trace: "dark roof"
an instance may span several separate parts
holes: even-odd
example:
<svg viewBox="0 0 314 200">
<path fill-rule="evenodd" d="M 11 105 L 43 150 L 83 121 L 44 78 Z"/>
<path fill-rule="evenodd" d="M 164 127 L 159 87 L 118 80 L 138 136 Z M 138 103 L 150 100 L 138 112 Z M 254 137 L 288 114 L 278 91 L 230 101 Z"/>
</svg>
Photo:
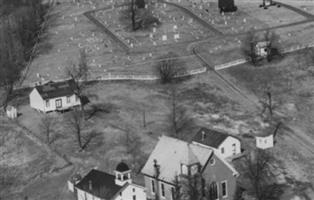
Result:
<svg viewBox="0 0 314 200">
<path fill-rule="evenodd" d="M 88 192 L 97 197 L 105 199 L 111 199 L 122 187 L 123 186 L 116 185 L 115 182 L 115 176 L 104 172 L 93 169 L 75 186 L 78 188 L 87 192 Z M 92 187 L 90 191 L 90 183 Z"/>
<path fill-rule="evenodd" d="M 49 82 L 43 85 L 40 85 L 35 87 L 43 99 L 48 99 L 53 98 L 66 96 L 70 96 L 74 94 L 73 90 L 74 86 L 74 81 L 72 80 L 67 80 L 69 81 L 61 82 Z"/>
<path fill-rule="evenodd" d="M 199 130 L 194 136 L 192 140 L 193 141 L 209 146 L 214 148 L 218 148 L 219 146 L 229 135 L 225 133 L 219 132 L 215 130 L 211 130 L 203 127 L 199 129 Z M 203 134 L 205 134 L 203 139 L 202 133 Z"/>
<path fill-rule="evenodd" d="M 117 165 L 116 170 L 116 171 L 123 172 L 130 170 L 127 164 L 123 162 L 121 162 Z"/>
</svg>

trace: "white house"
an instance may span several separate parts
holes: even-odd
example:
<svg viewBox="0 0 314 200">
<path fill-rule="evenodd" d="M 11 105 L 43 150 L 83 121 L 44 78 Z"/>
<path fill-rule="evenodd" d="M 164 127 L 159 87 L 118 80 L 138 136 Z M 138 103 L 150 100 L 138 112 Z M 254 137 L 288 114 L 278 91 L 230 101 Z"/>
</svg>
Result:
<svg viewBox="0 0 314 200">
<path fill-rule="evenodd" d="M 93 169 L 82 179 L 78 183 L 74 185 L 74 191 L 78 200 L 146 200 L 146 195 L 144 186 L 137 184 L 133 183 L 131 176 L 131 171 L 125 163 L 122 162 L 117 165 L 114 175 L 108 173 Z"/>
<path fill-rule="evenodd" d="M 224 158 L 234 156 L 241 153 L 241 144 L 240 140 L 236 138 L 225 133 L 219 132 L 215 130 L 212 130 L 202 127 L 195 135 L 192 140 L 193 143 L 203 145 L 212 148 L 216 154 L 220 155 Z"/>
<path fill-rule="evenodd" d="M 262 149 L 266 149 L 274 147 L 274 135 L 272 134 L 264 134 L 266 135 L 262 135 L 256 136 L 256 147 Z"/>
<path fill-rule="evenodd" d="M 81 103 L 79 98 L 74 94 L 73 89 L 74 83 L 71 79 L 67 81 L 63 82 L 49 82 L 43 85 L 36 86 L 32 91 L 29 96 L 30 100 L 30 106 L 35 109 L 42 112 L 48 112 L 61 110 L 65 110 L 75 106 L 79 106 Z"/>
</svg>

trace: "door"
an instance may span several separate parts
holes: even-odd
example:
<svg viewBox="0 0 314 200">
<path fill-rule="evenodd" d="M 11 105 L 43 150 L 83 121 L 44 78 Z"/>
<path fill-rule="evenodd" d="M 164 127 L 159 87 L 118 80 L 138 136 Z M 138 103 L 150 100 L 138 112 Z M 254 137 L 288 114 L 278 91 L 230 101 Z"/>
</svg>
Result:
<svg viewBox="0 0 314 200">
<path fill-rule="evenodd" d="M 62 99 L 56 99 L 55 103 L 56 105 L 57 110 L 58 108 L 62 108 Z"/>
</svg>

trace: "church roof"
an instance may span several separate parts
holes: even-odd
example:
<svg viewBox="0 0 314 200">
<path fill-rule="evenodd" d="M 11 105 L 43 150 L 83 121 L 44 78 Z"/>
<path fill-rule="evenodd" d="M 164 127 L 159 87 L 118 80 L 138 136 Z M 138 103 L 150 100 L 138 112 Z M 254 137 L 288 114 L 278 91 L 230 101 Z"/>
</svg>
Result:
<svg viewBox="0 0 314 200">
<path fill-rule="evenodd" d="M 127 164 L 123 162 L 121 162 L 117 165 L 116 170 L 116 171 L 121 172 L 129 171 L 130 170 Z"/>
<path fill-rule="evenodd" d="M 104 172 L 93 169 L 77 184 L 76 183 L 76 187 L 93 195 L 100 198 L 107 199 L 111 199 L 123 186 L 116 185 L 115 182 L 115 176 Z"/>
<path fill-rule="evenodd" d="M 160 167 L 160 172 L 159 179 L 169 182 L 173 182 L 175 176 L 181 174 L 181 164 L 190 164 L 199 163 L 202 167 L 206 165 L 206 163 L 212 154 L 214 152 L 210 149 L 199 145 L 193 144 L 189 144 L 185 141 L 179 140 L 171 137 L 165 136 L 161 136 L 158 142 L 143 168 L 142 169 L 142 174 L 150 176 L 155 176 L 154 161 L 156 158 L 157 163 Z"/>
</svg>

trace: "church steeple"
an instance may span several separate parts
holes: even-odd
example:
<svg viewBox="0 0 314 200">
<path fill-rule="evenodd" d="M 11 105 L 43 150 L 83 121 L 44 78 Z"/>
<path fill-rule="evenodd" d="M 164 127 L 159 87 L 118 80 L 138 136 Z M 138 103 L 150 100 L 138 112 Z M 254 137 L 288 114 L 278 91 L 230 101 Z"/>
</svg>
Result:
<svg viewBox="0 0 314 200">
<path fill-rule="evenodd" d="M 115 172 L 115 184 L 121 186 L 125 185 L 127 183 L 132 183 L 131 175 L 131 171 L 126 163 L 122 162 L 120 162 L 117 166 Z"/>
</svg>

